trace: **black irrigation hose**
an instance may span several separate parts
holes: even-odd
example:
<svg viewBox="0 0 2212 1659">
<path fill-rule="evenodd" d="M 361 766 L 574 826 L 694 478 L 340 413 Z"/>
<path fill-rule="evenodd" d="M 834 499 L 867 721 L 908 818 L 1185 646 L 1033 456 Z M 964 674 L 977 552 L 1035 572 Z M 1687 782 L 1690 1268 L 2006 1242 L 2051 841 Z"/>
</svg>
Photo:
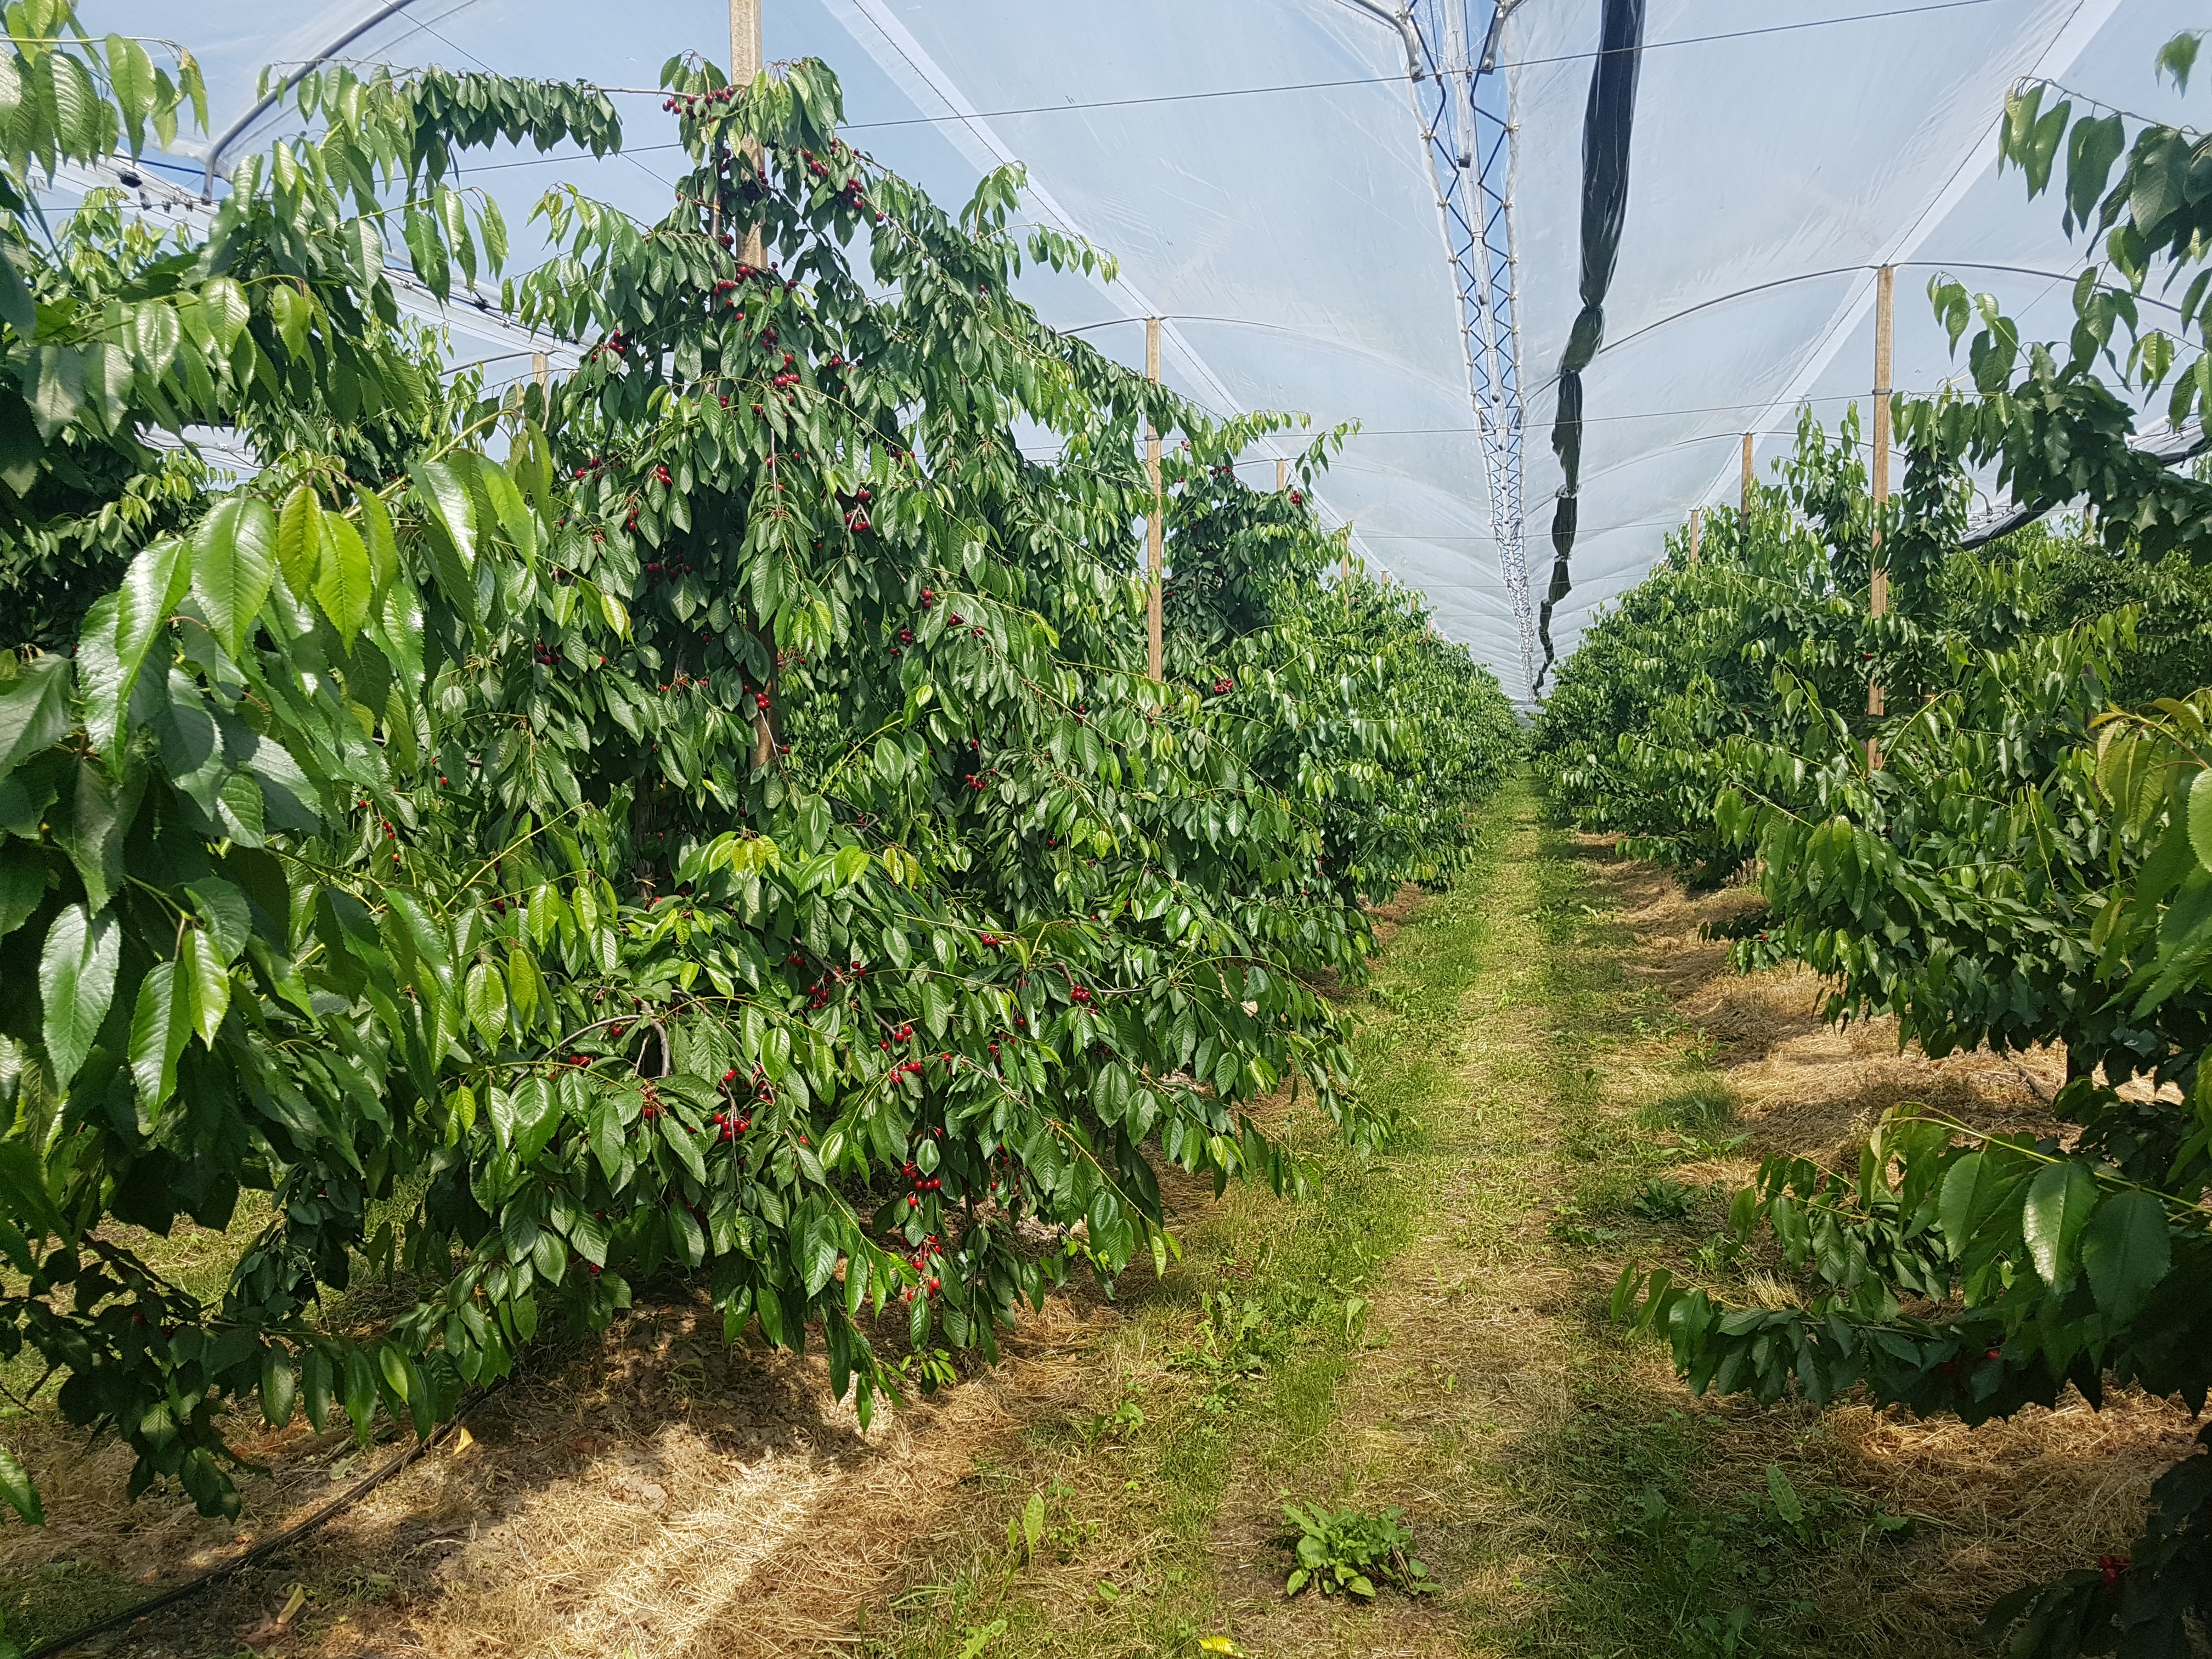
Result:
<svg viewBox="0 0 2212 1659">
<path fill-rule="evenodd" d="M 23 1659 L 51 1659 L 92 1637 L 137 1621 L 158 1610 L 185 1600 L 217 1583 L 266 1561 L 321 1526 L 424 1455 L 461 1425 L 465 1418 L 503 1383 L 504 1378 L 461 1406 L 451 1419 L 323 1507 L 276 1536 L 252 1547 L 238 1558 L 146 1600 L 46 1642 L 25 1655 Z"/>
<path fill-rule="evenodd" d="M 1601 51 L 1591 80 L 1584 125 L 1581 234 L 1580 311 L 1571 329 L 1557 376 L 1558 400 L 1552 442 L 1564 476 L 1551 531 L 1555 556 L 1549 587 L 1540 606 L 1538 629 L 1544 660 L 1529 690 L 1534 696 L 1556 659 L 1549 627 L 1555 605 L 1571 590 L 1570 556 L 1577 534 L 1583 418 L 1582 373 L 1603 343 L 1603 303 L 1613 276 L 1627 204 L 1631 141 L 1644 23 L 1644 0 L 1603 0 Z"/>
</svg>

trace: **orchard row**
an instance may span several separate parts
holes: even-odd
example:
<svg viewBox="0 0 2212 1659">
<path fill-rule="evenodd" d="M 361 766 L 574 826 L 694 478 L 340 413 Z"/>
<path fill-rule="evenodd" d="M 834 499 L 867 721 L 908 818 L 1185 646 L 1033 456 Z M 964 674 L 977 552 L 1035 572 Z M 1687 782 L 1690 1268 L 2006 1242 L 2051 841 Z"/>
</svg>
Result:
<svg viewBox="0 0 2212 1659">
<path fill-rule="evenodd" d="M 552 257 L 501 290 L 508 310 L 589 347 L 574 375 L 494 400 L 397 311 L 386 234 L 436 292 L 496 279 L 507 245 L 496 208 L 454 183 L 455 155 L 495 140 L 613 149 L 621 130 L 596 91 L 483 76 L 318 70 L 292 93 L 304 131 L 240 165 L 205 237 L 151 229 L 98 192 L 46 242 L 29 233 L 31 190 L 56 156 L 90 159 L 189 114 L 197 71 L 139 73 L 131 41 L 74 42 L 65 0 L 24 0 L 0 177 L 0 586 L 14 631 L 0 662 L 0 1358 L 33 1351 L 60 1376 L 59 1408 L 132 1444 L 138 1486 L 175 1479 L 208 1510 L 235 1510 L 223 1413 L 255 1398 L 270 1421 L 437 1418 L 512 1366 L 547 1317 L 603 1326 L 655 1274 L 682 1274 L 774 1343 L 820 1342 L 858 1406 L 941 1377 L 1067 1272 L 1168 1257 L 1158 1170 L 1294 1182 L 1251 1106 L 1287 1090 L 1371 1136 L 1323 979 L 1358 980 L 1373 941 L 1364 906 L 1452 872 L 1518 741 L 1503 694 L 1399 587 L 1321 575 L 1344 556 L 1298 492 L 1247 490 L 1227 464 L 1289 420 L 1214 421 L 1044 325 L 1012 294 L 1024 260 L 1097 270 L 1091 248 L 1012 228 L 1020 175 L 994 173 L 956 216 L 839 140 L 836 82 L 812 62 L 740 88 L 686 60 L 665 75 L 690 162 L 667 218 L 647 228 L 572 192 L 545 200 Z M 271 1195 L 219 1300 L 204 1304 L 146 1265 L 124 1228 L 229 1227 L 248 1189 Z M 1146 424 L 1169 433 L 1165 676 L 1148 679 L 1136 521 L 1152 501 L 1139 442 Z M 367 1261 L 409 1277 L 416 1303 L 373 1330 L 326 1329 L 317 1308 Z M 265 465 L 238 489 L 149 432 L 235 428 Z M 6 1495 L 31 1518 L 39 1498 L 4 1457 Z"/>
<path fill-rule="evenodd" d="M 2095 224 L 2112 264 L 2082 279 L 2070 343 L 2028 349 L 1994 302 L 1938 278 L 1930 296 L 1956 343 L 1969 327 L 1972 392 L 1902 407 L 1896 428 L 1910 459 L 1899 499 L 1878 507 L 1868 491 L 1855 416 L 1833 437 L 1806 422 L 1779 483 L 1712 520 L 1696 556 L 1678 538 L 1662 567 L 1592 629 L 1562 674 L 1532 745 L 1553 811 L 1679 868 L 1695 886 L 1755 880 L 1765 902 L 1729 928 L 1739 969 L 1802 964 L 1827 981 L 1830 1020 L 1887 1015 L 1929 1054 L 2064 1044 L 2069 1079 L 2054 1108 L 2063 1134 L 1990 1134 L 1914 1104 L 1888 1113 L 1849 1169 L 1773 1158 L 1730 1212 L 1732 1249 L 1795 1279 L 1794 1302 L 1729 1304 L 1742 1288 L 1626 1271 L 1614 1312 L 1665 1337 L 1692 1388 L 1826 1403 L 1848 1390 L 1972 1422 L 2127 1383 L 2203 1408 L 2212 1380 L 2212 485 L 2132 446 L 2136 402 L 2165 394 L 2174 427 L 2201 413 L 2212 363 L 2203 349 L 2204 274 L 2187 287 L 2181 338 L 2139 327 L 2135 294 L 2203 261 L 2212 203 L 2181 179 L 2212 161 L 2206 140 L 2153 125 L 2125 145 L 2120 116 L 2070 119 L 2030 88 L 2008 105 L 2004 151 L 2039 192 L 2064 147 L 2069 226 Z M 1990 1621 L 2017 1659 L 2182 1653 L 2212 1607 L 2212 1455 L 2195 1455 L 2161 1478 L 2135 1549 L 2005 1598 Z M 1978 547 L 1966 535 L 1975 469 L 2031 507 L 2087 507 Z M 1887 614 L 1869 603 L 1877 563 L 1891 580 Z M 2185 76 L 2193 36 L 2166 49 Z"/>
</svg>

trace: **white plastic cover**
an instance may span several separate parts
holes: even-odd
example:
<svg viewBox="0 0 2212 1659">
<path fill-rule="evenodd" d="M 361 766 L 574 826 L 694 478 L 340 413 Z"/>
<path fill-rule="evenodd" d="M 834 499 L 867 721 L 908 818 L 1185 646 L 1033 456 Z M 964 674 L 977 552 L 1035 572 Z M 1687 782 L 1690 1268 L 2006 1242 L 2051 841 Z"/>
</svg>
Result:
<svg viewBox="0 0 2212 1659">
<path fill-rule="evenodd" d="M 1522 689 L 1521 641 L 1502 578 L 1470 399 L 1459 302 L 1400 33 L 1358 0 L 763 0 L 769 58 L 823 57 L 842 78 L 854 141 L 952 204 L 1002 159 L 1028 165 L 1036 212 L 1117 256 L 1119 281 L 1033 276 L 1027 293 L 1048 319 L 1140 365 L 1145 315 L 1167 317 L 1164 378 L 1206 407 L 1304 410 L 1317 424 L 1365 423 L 1321 491 L 1325 513 L 1351 521 L 1369 562 L 1426 591 L 1448 635 L 1468 641 L 1516 696 Z M 1872 267 L 1899 263 L 1895 385 L 1927 391 L 1955 371 L 1921 290 L 1938 268 L 1999 295 L 2034 334 L 2064 336 L 2069 280 L 2092 250 L 2060 234 L 2056 200 L 2027 201 L 2021 175 L 1994 176 L 1996 125 L 2004 89 L 2021 75 L 2048 75 L 2107 105 L 2179 119 L 2182 100 L 2151 73 L 2156 46 L 2200 18 L 2179 0 L 1650 0 L 1626 231 L 1607 308 L 1607 345 L 1587 373 L 1580 536 L 1553 634 L 1564 657 L 1596 605 L 1634 583 L 1692 505 L 1734 500 L 1741 432 L 1759 432 L 1762 463 L 1786 447 L 1801 398 L 1831 422 L 1870 388 Z M 347 60 L 490 69 L 619 87 L 629 148 L 619 158 L 494 154 L 470 169 L 514 227 L 518 266 L 538 246 L 522 222 L 544 188 L 565 181 L 648 219 L 664 211 L 677 160 L 654 87 L 660 63 L 680 50 L 727 62 L 728 17 L 722 0 L 343 0 L 323 7 L 233 0 L 188 9 L 145 0 L 85 0 L 88 28 L 186 38 L 205 69 L 218 134 L 252 108 L 261 65 L 297 64 L 387 11 L 337 54 Z M 1583 125 L 1598 0 L 1521 0 L 1509 7 L 1497 54 L 1518 138 L 1511 188 L 1519 258 L 1521 384 L 1527 388 L 1526 554 L 1540 589 L 1550 568 L 1552 377 L 1576 309 Z M 451 314 L 459 354 L 485 358 L 493 380 L 526 374 L 531 342 L 461 306 Z M 180 139 L 157 173 L 197 196 L 204 146 Z M 1468 0 L 1470 51 L 1486 38 L 1490 0 Z M 240 142 L 267 141 L 297 118 L 270 112 Z M 1272 485 L 1273 459 L 1255 453 L 1248 478 Z"/>
</svg>

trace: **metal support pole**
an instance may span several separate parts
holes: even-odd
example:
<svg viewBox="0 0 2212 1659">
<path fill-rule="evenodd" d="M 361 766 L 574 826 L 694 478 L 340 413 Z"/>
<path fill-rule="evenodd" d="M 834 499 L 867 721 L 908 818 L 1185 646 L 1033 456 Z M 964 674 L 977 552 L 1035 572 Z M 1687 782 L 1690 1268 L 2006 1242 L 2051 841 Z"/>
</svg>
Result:
<svg viewBox="0 0 2212 1659">
<path fill-rule="evenodd" d="M 1163 584 L 1164 577 L 1164 526 L 1161 441 L 1158 430 L 1148 422 L 1146 456 L 1153 500 L 1147 523 L 1147 632 L 1149 677 L 1157 684 L 1164 678 Z M 1148 318 L 1146 323 L 1146 363 L 1148 381 L 1156 386 L 1160 383 L 1160 319 Z"/>
<path fill-rule="evenodd" d="M 1888 579 L 1882 547 L 1882 520 L 1889 494 L 1889 469 L 1891 439 L 1891 386 L 1893 333 L 1893 267 L 1884 266 L 1878 271 L 1875 313 L 1875 355 L 1870 475 L 1872 516 L 1869 617 L 1879 617 L 1889 610 Z M 1885 690 L 1879 678 L 1869 678 L 1867 713 L 1871 720 L 1885 714 Z M 1882 760 L 1878 741 L 1870 734 L 1866 743 L 1869 771 L 1880 769 Z"/>
</svg>

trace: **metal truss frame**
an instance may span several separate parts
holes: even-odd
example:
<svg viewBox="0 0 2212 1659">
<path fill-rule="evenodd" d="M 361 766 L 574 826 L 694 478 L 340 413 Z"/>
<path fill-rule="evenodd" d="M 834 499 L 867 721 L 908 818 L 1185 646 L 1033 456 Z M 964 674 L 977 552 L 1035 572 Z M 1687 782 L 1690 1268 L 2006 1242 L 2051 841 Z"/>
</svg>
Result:
<svg viewBox="0 0 2212 1659">
<path fill-rule="evenodd" d="M 1399 0 L 1394 9 L 1376 0 L 1347 0 L 1348 4 L 1396 28 L 1406 49 L 1410 94 L 1431 171 L 1446 253 L 1453 267 L 1470 398 L 1484 459 L 1492 524 L 1500 568 L 1517 629 L 1528 702 L 1535 701 L 1537 635 L 1527 566 L 1522 490 L 1524 435 L 1515 216 L 1510 191 L 1516 131 L 1496 58 L 1502 24 L 1520 0 Z M 1470 13 L 1486 16 L 1479 56 L 1471 54 Z"/>
</svg>

